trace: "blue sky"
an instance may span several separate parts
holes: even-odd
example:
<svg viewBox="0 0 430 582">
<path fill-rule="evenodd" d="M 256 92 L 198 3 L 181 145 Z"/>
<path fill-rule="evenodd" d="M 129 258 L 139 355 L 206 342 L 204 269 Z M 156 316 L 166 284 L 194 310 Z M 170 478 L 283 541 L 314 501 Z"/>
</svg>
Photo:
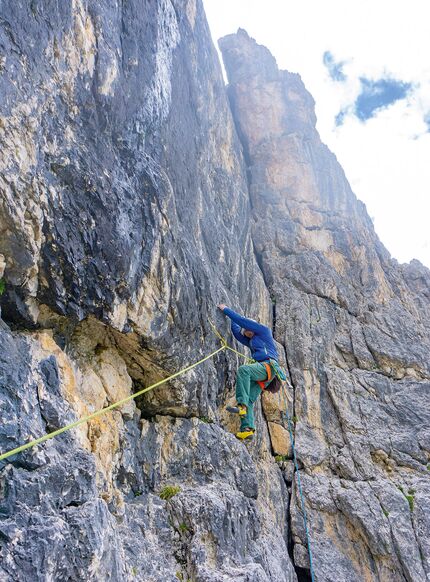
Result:
<svg viewBox="0 0 430 582">
<path fill-rule="evenodd" d="M 340 127 L 345 121 L 348 115 L 353 115 L 363 123 L 374 117 L 383 109 L 387 109 L 392 105 L 398 101 L 404 100 L 411 95 L 414 87 L 412 83 L 408 83 L 387 77 L 374 80 L 360 77 L 360 83 L 361 89 L 354 102 L 340 110 L 335 119 L 335 123 L 336 127 Z M 330 77 L 336 81 L 346 80 L 347 78 L 337 66 L 333 67 L 331 63 L 328 67 Z M 422 121 L 427 122 L 425 113 Z"/>
<path fill-rule="evenodd" d="M 407 4 L 390 0 L 348 0 L 348 11 L 343 0 L 303 0 L 294 3 L 283 0 L 203 0 L 214 40 L 241 27 L 273 53 L 280 68 L 299 73 L 316 102 L 317 127 L 322 139 L 336 155 L 343 167 L 355 193 L 365 203 L 380 238 L 392 255 L 401 263 L 416 258 L 430 267 L 430 94 L 430 2 L 426 0 L 409 0 Z"/>
<path fill-rule="evenodd" d="M 339 112 L 335 120 L 336 126 L 340 126 L 344 122 L 347 115 L 350 114 L 354 115 L 359 119 L 364 122 L 373 117 L 382 109 L 386 108 L 398 101 L 406 98 L 411 93 L 414 88 L 412 84 L 386 76 L 378 79 L 371 79 L 364 77 L 359 78 L 361 89 L 354 103 Z M 347 61 L 336 61 L 333 54 L 329 51 L 325 51 L 323 55 L 323 63 L 331 80 L 337 82 L 347 82 L 348 78 L 344 71 Z M 424 121 L 427 122 L 427 118 L 424 114 Z"/>
<path fill-rule="evenodd" d="M 360 77 L 361 90 L 355 102 L 354 112 L 358 119 L 362 121 L 366 121 L 371 118 L 376 116 L 381 109 L 387 108 L 399 100 L 405 99 L 412 89 L 413 84 L 394 79 L 386 78 L 382 78 L 374 80 Z"/>
<path fill-rule="evenodd" d="M 345 65 L 345 61 L 336 62 L 335 58 L 331 52 L 327 50 L 323 55 L 323 62 L 327 69 L 330 77 L 333 81 L 337 81 L 342 82 L 348 80 L 343 70 Z"/>
</svg>

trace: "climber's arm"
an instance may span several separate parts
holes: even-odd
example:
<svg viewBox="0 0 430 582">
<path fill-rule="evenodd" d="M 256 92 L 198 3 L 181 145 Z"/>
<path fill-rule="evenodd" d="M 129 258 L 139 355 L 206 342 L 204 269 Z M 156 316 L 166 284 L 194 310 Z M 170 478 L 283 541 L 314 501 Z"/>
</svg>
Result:
<svg viewBox="0 0 430 582">
<path fill-rule="evenodd" d="M 233 334 L 237 341 L 249 348 L 250 346 L 250 342 L 249 338 L 248 338 L 241 333 L 241 329 L 239 325 L 232 321 L 231 324 L 231 330 Z"/>
<path fill-rule="evenodd" d="M 221 304 L 219 307 L 223 312 L 226 315 L 235 323 L 241 328 L 247 330 L 251 331 L 257 334 L 266 334 L 268 328 L 252 319 L 245 318 L 226 306 Z"/>
</svg>

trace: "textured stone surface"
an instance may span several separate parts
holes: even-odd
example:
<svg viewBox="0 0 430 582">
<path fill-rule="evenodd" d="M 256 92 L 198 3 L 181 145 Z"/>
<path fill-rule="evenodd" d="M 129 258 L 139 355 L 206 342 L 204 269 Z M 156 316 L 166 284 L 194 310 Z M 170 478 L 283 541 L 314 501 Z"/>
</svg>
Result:
<svg viewBox="0 0 430 582">
<path fill-rule="evenodd" d="M 317 135 L 312 98 L 306 91 L 298 75 L 278 70 L 274 58 L 243 31 L 220 40 L 229 81 L 229 93 L 238 131 L 245 146 L 254 219 L 253 236 L 256 252 L 272 297 L 276 304 L 276 335 L 285 348 L 293 385 L 296 442 L 309 521 L 316 578 L 321 581 L 391 580 L 424 580 L 430 577 L 428 538 L 430 514 L 427 502 L 430 493 L 429 464 L 430 383 L 429 271 L 416 261 L 399 267 L 379 242 L 363 204 L 356 200 L 339 164 Z M 291 514 L 295 566 L 309 568 L 302 517 L 295 479 Z M 291 469 L 284 467 L 286 479 L 291 478 Z"/>
<path fill-rule="evenodd" d="M 276 455 L 286 456 L 291 458 L 292 454 L 292 450 L 291 446 L 290 437 L 287 429 L 283 426 L 277 423 L 269 422 L 268 425 L 273 453 Z"/>
<path fill-rule="evenodd" d="M 228 99 L 200 0 L 60 1 L 2 4 L 0 24 L 0 143 L 0 275 L 5 282 L 0 323 L 0 451 L 7 450 L 90 413 L 160 379 L 216 349 L 219 344 L 207 323 L 209 315 L 227 335 L 227 322 L 213 311 L 220 301 L 274 326 L 282 360 L 288 368 L 293 386 L 285 398 L 293 421 L 317 581 L 420 581 L 430 575 L 429 398 L 430 272 L 417 262 L 398 266 L 379 242 L 363 205 L 356 200 L 338 163 L 316 134 L 312 99 L 296 75 L 279 71 L 271 54 L 241 31 L 221 41 L 230 84 Z M 290 446 L 281 419 L 284 398 L 265 393 L 255 412 L 259 431 L 248 446 L 232 437 L 238 423 L 223 408 L 234 400 L 233 381 L 239 358 L 224 352 L 215 359 L 127 405 L 0 464 L 0 578 L 5 581 L 90 580 L 291 582 L 309 580 L 309 559 Z M 177 494 L 165 500 L 166 487 L 177 487 Z"/>
<path fill-rule="evenodd" d="M 0 272 L 6 284 L 1 313 L 13 332 L 1 321 L 0 407 L 0 451 L 7 450 L 99 409 L 203 357 L 220 346 L 207 323 L 208 314 L 215 319 L 215 306 L 221 300 L 269 323 L 271 315 L 269 295 L 253 252 L 246 168 L 218 62 L 200 2 L 193 0 L 61 2 L 10 3 L 1 7 L 1 54 L 0 189 Z M 249 450 L 228 432 L 235 428 L 222 409 L 231 397 L 237 356 L 225 354 L 134 402 L 82 425 L 78 429 L 0 464 L 0 578 L 10 581 L 81 580 L 195 580 L 292 581 L 296 579 L 288 551 L 288 495 L 282 475 L 272 456 L 269 436 L 260 406 L 256 414 L 262 429 Z M 180 493 L 166 502 L 158 496 L 167 485 L 179 485 Z M 216 324 L 227 334 L 227 323 L 219 316 Z"/>
<path fill-rule="evenodd" d="M 236 578 L 243 580 L 295 580 L 294 571 L 288 556 L 287 503 L 288 497 L 282 476 L 270 454 L 268 434 L 263 432 L 250 456 L 246 447 L 220 426 L 197 418 L 182 419 L 166 416 L 140 421 L 136 410 L 133 417 L 124 409 L 96 424 L 92 420 L 84 431 L 68 432 L 38 448 L 31 449 L 0 465 L 0 555 L 5 580 L 37 580 L 69 578 L 73 580 L 105 580 L 108 575 L 114 580 L 174 580 L 189 576 L 196 580 L 218 580 Z M 7 421 L 0 426 L 0 448 L 6 450 L 75 419 L 73 409 L 81 414 L 87 412 L 79 383 L 85 383 L 85 372 L 59 351 L 46 357 L 50 343 L 44 334 L 23 335 L 0 330 L 3 352 L 0 360 L 2 417 Z M 166 486 L 179 487 L 179 493 L 165 502 L 159 497 Z M 73 371 L 69 378 L 64 372 L 66 358 Z M 66 399 L 73 384 L 75 398 Z"/>
</svg>

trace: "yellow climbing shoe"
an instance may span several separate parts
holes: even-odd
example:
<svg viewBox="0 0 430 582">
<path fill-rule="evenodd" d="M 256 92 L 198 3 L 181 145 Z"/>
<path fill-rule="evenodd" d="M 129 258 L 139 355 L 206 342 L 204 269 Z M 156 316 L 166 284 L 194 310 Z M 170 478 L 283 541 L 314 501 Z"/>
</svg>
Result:
<svg viewBox="0 0 430 582">
<path fill-rule="evenodd" d="M 247 412 L 247 408 L 246 405 L 240 404 L 237 406 L 230 406 L 226 407 L 226 410 L 231 413 L 235 414 L 239 414 L 239 416 L 245 416 Z"/>
<path fill-rule="evenodd" d="M 240 431 L 236 433 L 235 437 L 241 440 L 250 440 L 253 438 L 255 431 L 254 429 L 247 428 L 245 429 Z"/>
</svg>

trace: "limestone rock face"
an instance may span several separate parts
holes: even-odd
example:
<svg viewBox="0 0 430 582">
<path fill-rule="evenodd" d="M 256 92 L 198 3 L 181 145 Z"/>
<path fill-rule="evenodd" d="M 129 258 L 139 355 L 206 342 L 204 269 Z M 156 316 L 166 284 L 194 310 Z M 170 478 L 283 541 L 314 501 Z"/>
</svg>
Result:
<svg viewBox="0 0 430 582">
<path fill-rule="evenodd" d="M 229 93 L 232 109 L 247 160 L 253 213 L 253 239 L 258 260 L 276 308 L 275 334 L 285 349 L 293 387 L 296 444 L 306 502 L 316 579 L 329 581 L 388 580 L 430 580 L 429 526 L 430 390 L 429 271 L 416 261 L 407 266 L 398 267 L 378 240 L 363 204 L 356 199 L 334 155 L 323 145 L 315 128 L 313 102 L 298 76 L 278 69 L 272 55 L 243 31 L 219 40 L 229 80 Z M 295 480 L 291 510 L 294 559 L 297 567 L 309 568 L 303 524 Z"/>
<path fill-rule="evenodd" d="M 215 308 L 221 301 L 274 328 L 282 362 L 289 370 L 293 387 L 285 396 L 265 394 L 256 407 L 257 434 L 247 446 L 233 437 L 238 421 L 224 410 L 234 399 L 235 370 L 242 360 L 230 352 L 222 353 L 175 380 L 46 443 L 0 463 L 0 578 L 2 582 L 91 581 L 295 582 L 309 580 L 309 562 L 291 446 L 280 412 L 287 404 L 294 429 L 317 580 L 425 580 L 430 571 L 429 409 L 430 273 L 417 262 L 398 267 L 379 242 L 363 205 L 356 200 L 336 159 L 318 139 L 312 100 L 297 75 L 279 71 L 271 54 L 241 31 L 221 41 L 230 82 L 227 94 L 200 0 L 56 1 L 2 3 L 0 10 L 0 417 L 0 452 L 6 451 L 118 401 L 200 359 L 220 346 L 208 322 L 210 317 L 225 336 L 229 326 Z"/>
<path fill-rule="evenodd" d="M 246 168 L 215 51 L 200 0 L 62 1 L 5 4 L 1 5 L 0 231 L 1 324 L 0 331 L 0 452 L 6 451 L 100 409 L 202 358 L 220 346 L 207 321 L 210 316 L 225 335 L 229 326 L 215 308 L 222 301 L 270 325 L 272 311 L 268 292 L 253 252 Z M 272 455 L 269 433 L 260 408 L 256 411 L 261 430 L 249 450 L 230 434 L 236 423 L 222 413 L 226 401 L 232 399 L 237 356 L 225 353 L 139 399 L 0 464 L 0 578 L 6 582 L 61 580 L 122 581 L 226 580 L 293 581 L 297 578 L 289 555 L 288 494 L 283 475 Z"/>
<path fill-rule="evenodd" d="M 193 358 L 197 350 L 203 355 L 217 344 L 207 322 L 207 315 L 220 300 L 238 307 L 247 305 L 254 316 L 269 317 L 267 291 L 254 258 L 249 228 L 249 202 L 244 165 L 217 58 L 213 48 L 201 4 L 195 1 L 128 2 L 123 5 L 75 0 L 23 7 L 13 4 L 2 7 L 3 39 L 5 62 L 0 80 L 2 95 L 2 131 L 0 245 L 6 290 L 2 298 L 3 316 L 16 327 L 61 328 L 65 337 L 80 321 L 79 336 L 99 335 L 94 322 L 105 325 L 126 362 L 131 377 L 138 382 L 157 379 Z M 217 393 L 208 394 L 195 377 L 158 397 L 148 397 L 148 407 L 183 415 L 187 409 L 206 414 L 217 406 Z M 96 347 L 85 340 L 90 351 Z"/>
</svg>

